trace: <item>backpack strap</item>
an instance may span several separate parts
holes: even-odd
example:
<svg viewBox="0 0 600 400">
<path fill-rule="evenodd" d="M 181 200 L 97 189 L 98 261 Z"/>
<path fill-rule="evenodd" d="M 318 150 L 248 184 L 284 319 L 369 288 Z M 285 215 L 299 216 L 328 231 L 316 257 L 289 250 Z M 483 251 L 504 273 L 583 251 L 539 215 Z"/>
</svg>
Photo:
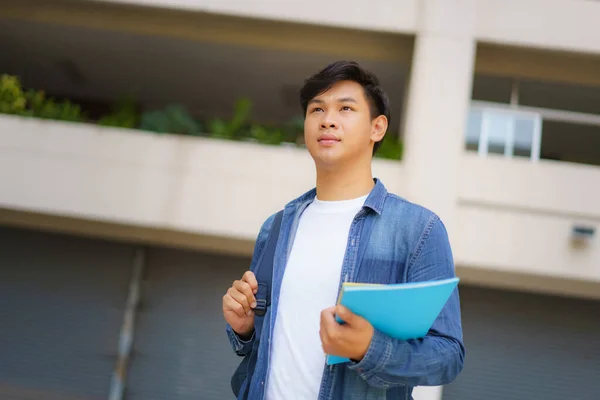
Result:
<svg viewBox="0 0 600 400">
<path fill-rule="evenodd" d="M 281 226 L 283 211 L 279 211 L 276 215 L 273 222 L 272 227 L 269 233 L 268 240 L 265 248 L 255 271 L 255 275 L 258 283 L 258 289 L 255 296 L 257 305 L 254 310 L 255 315 L 260 317 L 265 315 L 266 312 L 271 303 L 271 288 L 273 272 L 274 257 Z"/>
<path fill-rule="evenodd" d="M 248 400 L 250 384 L 258 357 L 258 350 L 264 321 L 264 317 L 268 308 L 271 304 L 271 288 L 273 272 L 274 256 L 282 221 L 283 211 L 279 211 L 276 215 L 267 239 L 267 243 L 258 260 L 254 271 L 258 284 L 258 289 L 255 296 L 257 305 L 254 310 L 255 316 L 254 320 L 255 336 L 255 340 L 252 346 L 252 350 L 246 355 L 235 371 L 231 379 L 231 385 L 233 392 L 238 399 Z"/>
</svg>

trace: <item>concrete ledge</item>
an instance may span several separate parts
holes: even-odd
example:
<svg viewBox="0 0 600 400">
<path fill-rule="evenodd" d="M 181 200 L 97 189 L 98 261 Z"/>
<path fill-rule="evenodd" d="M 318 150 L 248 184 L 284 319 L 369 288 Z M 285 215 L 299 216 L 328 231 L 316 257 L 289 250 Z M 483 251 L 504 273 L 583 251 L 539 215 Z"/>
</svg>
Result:
<svg viewBox="0 0 600 400">
<path fill-rule="evenodd" d="M 371 2 L 365 2 L 358 0 L 345 1 L 337 0 L 331 0 L 324 2 L 316 0 L 290 1 L 257 0 L 253 1 L 217 0 L 101 0 L 107 3 L 116 3 L 207 12 L 246 17 L 250 17 L 353 28 L 373 30 L 403 32 L 414 32 L 417 22 L 418 0 L 375 0 Z"/>
<path fill-rule="evenodd" d="M 579 223 L 600 228 L 600 220 L 573 219 L 567 216 L 544 215 L 528 213 L 522 213 L 495 207 L 481 207 L 474 205 L 460 205 L 457 209 L 457 218 L 459 224 L 455 238 L 454 248 L 457 265 L 478 267 L 486 271 L 500 271 L 504 273 L 553 277 L 558 280 L 580 280 L 600 283 L 600 239 L 597 234 L 589 240 L 586 245 L 573 245 L 572 230 L 575 223 Z"/>
<path fill-rule="evenodd" d="M 559 296 L 585 298 L 587 299 L 600 300 L 600 281 L 593 281 L 577 279 L 572 279 L 520 272 L 495 270 L 473 266 L 467 266 L 459 265 L 456 269 L 458 274 L 461 278 L 461 284 L 521 291 L 532 293 L 550 294 Z"/>
<path fill-rule="evenodd" d="M 363 18 L 365 6 L 372 10 L 372 4 L 355 1 L 355 9 L 345 4 L 334 12 L 325 12 L 322 1 L 314 6 L 300 2 L 290 8 L 287 2 L 261 2 L 241 2 L 229 3 L 217 1 L 199 2 L 183 0 L 177 3 L 154 1 L 97 1 L 57 0 L 51 3 L 43 0 L 21 0 L 4 6 L 2 18 L 56 25 L 129 33 L 147 36 L 159 36 L 224 45 L 248 46 L 281 51 L 289 51 L 326 55 L 331 58 L 343 58 L 379 61 L 409 62 L 412 55 L 413 37 L 386 28 L 394 25 L 397 18 L 413 18 L 407 10 L 397 10 L 401 3 L 378 9 L 385 18 L 381 19 Z M 356 16 L 348 20 L 342 10 L 348 10 Z M 280 19 L 274 16 L 283 10 L 288 10 Z M 407 3 L 416 4 L 416 0 L 402 0 Z M 313 15 L 312 19 L 306 19 L 307 13 Z M 322 11 L 314 13 L 315 6 Z M 241 7 L 238 12 L 232 11 Z"/>
<path fill-rule="evenodd" d="M 600 43 L 597 39 L 600 35 L 600 3 L 596 1 L 564 0 L 556 0 L 541 2 L 537 0 L 478 0 L 472 2 L 475 11 L 476 31 L 476 37 L 480 41 L 530 47 L 596 54 L 600 54 Z"/>
<path fill-rule="evenodd" d="M 132 226 L 101 221 L 96 221 L 56 215 L 52 215 L 0 208 L 0 224 L 6 226 L 29 229 L 54 233 L 62 233 L 128 243 L 135 245 L 152 245 L 225 254 L 251 257 L 253 252 L 254 240 L 246 240 L 229 237 L 219 237 L 196 233 L 154 228 Z"/>
<path fill-rule="evenodd" d="M 94 125 L 56 122 L 0 115 L 0 224 L 99 237 L 107 239 L 250 256 L 258 230 L 267 217 L 314 185 L 315 175 L 312 159 L 304 149 L 187 137 L 99 127 Z M 457 228 L 452 238 L 459 275 L 465 273 L 466 282 L 529 289 L 536 284 L 536 277 L 546 277 L 549 283 L 539 283 L 539 291 L 590 296 L 600 279 L 600 242 L 596 236 L 587 248 L 577 249 L 570 246 L 570 230 L 574 220 L 597 224 L 593 199 L 584 200 L 567 196 L 585 197 L 579 190 L 599 189 L 587 179 L 595 180 L 599 170 L 558 163 L 548 166 L 539 164 L 535 177 L 546 183 L 536 186 L 527 171 L 531 166 L 505 160 L 466 158 L 463 165 L 460 197 L 456 209 Z M 402 195 L 405 170 L 401 162 L 374 160 L 373 173 L 382 179 L 390 191 Z M 505 205 L 527 205 L 542 210 L 554 207 L 561 215 L 515 210 Z M 586 213 L 585 218 L 575 219 L 567 213 L 579 209 Z M 561 198 L 557 193 L 566 187 L 574 191 Z M 565 185 L 551 184 L 557 180 Z"/>
<path fill-rule="evenodd" d="M 502 156 L 490 155 L 484 158 L 470 152 L 464 154 L 461 161 L 461 170 L 459 184 L 459 203 L 466 205 L 478 205 L 492 208 L 496 207 L 520 213 L 545 214 L 557 216 L 563 216 L 575 219 L 600 219 L 600 167 L 545 160 L 534 163 L 524 158 L 508 159 Z"/>
<path fill-rule="evenodd" d="M 313 187 L 315 182 L 314 165 L 307 151 L 302 149 L 171 135 L 157 135 L 146 132 L 107 128 L 92 125 L 31 119 L 2 115 L 0 121 L 0 203 L 5 215 L 10 211 L 31 213 L 28 224 L 35 222 L 34 216 L 44 215 L 88 221 L 88 230 L 91 222 L 130 227 L 118 235 L 138 239 L 142 230 L 148 230 L 153 238 L 171 244 L 189 245 L 189 239 L 183 236 L 175 239 L 174 232 L 253 242 L 264 220 L 291 200 Z M 402 164 L 394 161 L 374 160 L 374 173 L 383 179 L 390 190 L 400 193 Z M 13 223 L 19 220 L 11 217 Z"/>
</svg>

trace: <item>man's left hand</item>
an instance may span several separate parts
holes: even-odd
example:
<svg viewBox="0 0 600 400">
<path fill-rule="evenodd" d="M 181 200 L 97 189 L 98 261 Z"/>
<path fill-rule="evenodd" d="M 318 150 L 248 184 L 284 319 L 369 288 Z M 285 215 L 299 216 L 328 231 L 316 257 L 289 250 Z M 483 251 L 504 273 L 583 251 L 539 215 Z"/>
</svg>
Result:
<svg viewBox="0 0 600 400">
<path fill-rule="evenodd" d="M 366 353 L 370 345 L 374 332 L 373 326 L 365 319 L 353 313 L 345 307 L 340 305 L 326 309 L 321 312 L 320 334 L 323 350 L 328 354 L 348 358 L 355 361 L 360 361 Z M 340 325 L 335 319 L 337 314 L 345 323 Z"/>
</svg>

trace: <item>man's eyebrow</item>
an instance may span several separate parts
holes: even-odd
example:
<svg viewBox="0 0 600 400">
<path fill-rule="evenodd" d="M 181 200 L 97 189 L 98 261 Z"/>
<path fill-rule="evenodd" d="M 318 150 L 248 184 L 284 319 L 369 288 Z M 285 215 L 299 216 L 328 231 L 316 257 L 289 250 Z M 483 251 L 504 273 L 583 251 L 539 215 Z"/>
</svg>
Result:
<svg viewBox="0 0 600 400">
<path fill-rule="evenodd" d="M 337 99 L 337 102 L 344 103 L 349 103 L 347 102 L 353 103 L 357 103 L 357 102 L 354 98 L 350 97 L 345 97 Z M 308 104 L 324 104 L 324 101 L 320 99 L 313 99 L 309 101 Z"/>
</svg>

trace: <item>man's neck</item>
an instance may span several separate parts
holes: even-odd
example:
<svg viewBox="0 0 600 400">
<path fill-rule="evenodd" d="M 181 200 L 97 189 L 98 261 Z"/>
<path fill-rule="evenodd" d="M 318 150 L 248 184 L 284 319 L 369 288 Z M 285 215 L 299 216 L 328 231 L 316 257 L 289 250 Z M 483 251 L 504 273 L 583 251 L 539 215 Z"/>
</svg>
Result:
<svg viewBox="0 0 600 400">
<path fill-rule="evenodd" d="M 317 183 L 316 187 L 317 193 L 317 199 L 325 201 L 338 201 L 354 199 L 369 194 L 375 185 L 372 174 L 370 164 L 368 168 L 357 168 L 349 170 L 334 170 L 330 169 L 326 170 L 321 170 L 317 169 Z"/>
</svg>

